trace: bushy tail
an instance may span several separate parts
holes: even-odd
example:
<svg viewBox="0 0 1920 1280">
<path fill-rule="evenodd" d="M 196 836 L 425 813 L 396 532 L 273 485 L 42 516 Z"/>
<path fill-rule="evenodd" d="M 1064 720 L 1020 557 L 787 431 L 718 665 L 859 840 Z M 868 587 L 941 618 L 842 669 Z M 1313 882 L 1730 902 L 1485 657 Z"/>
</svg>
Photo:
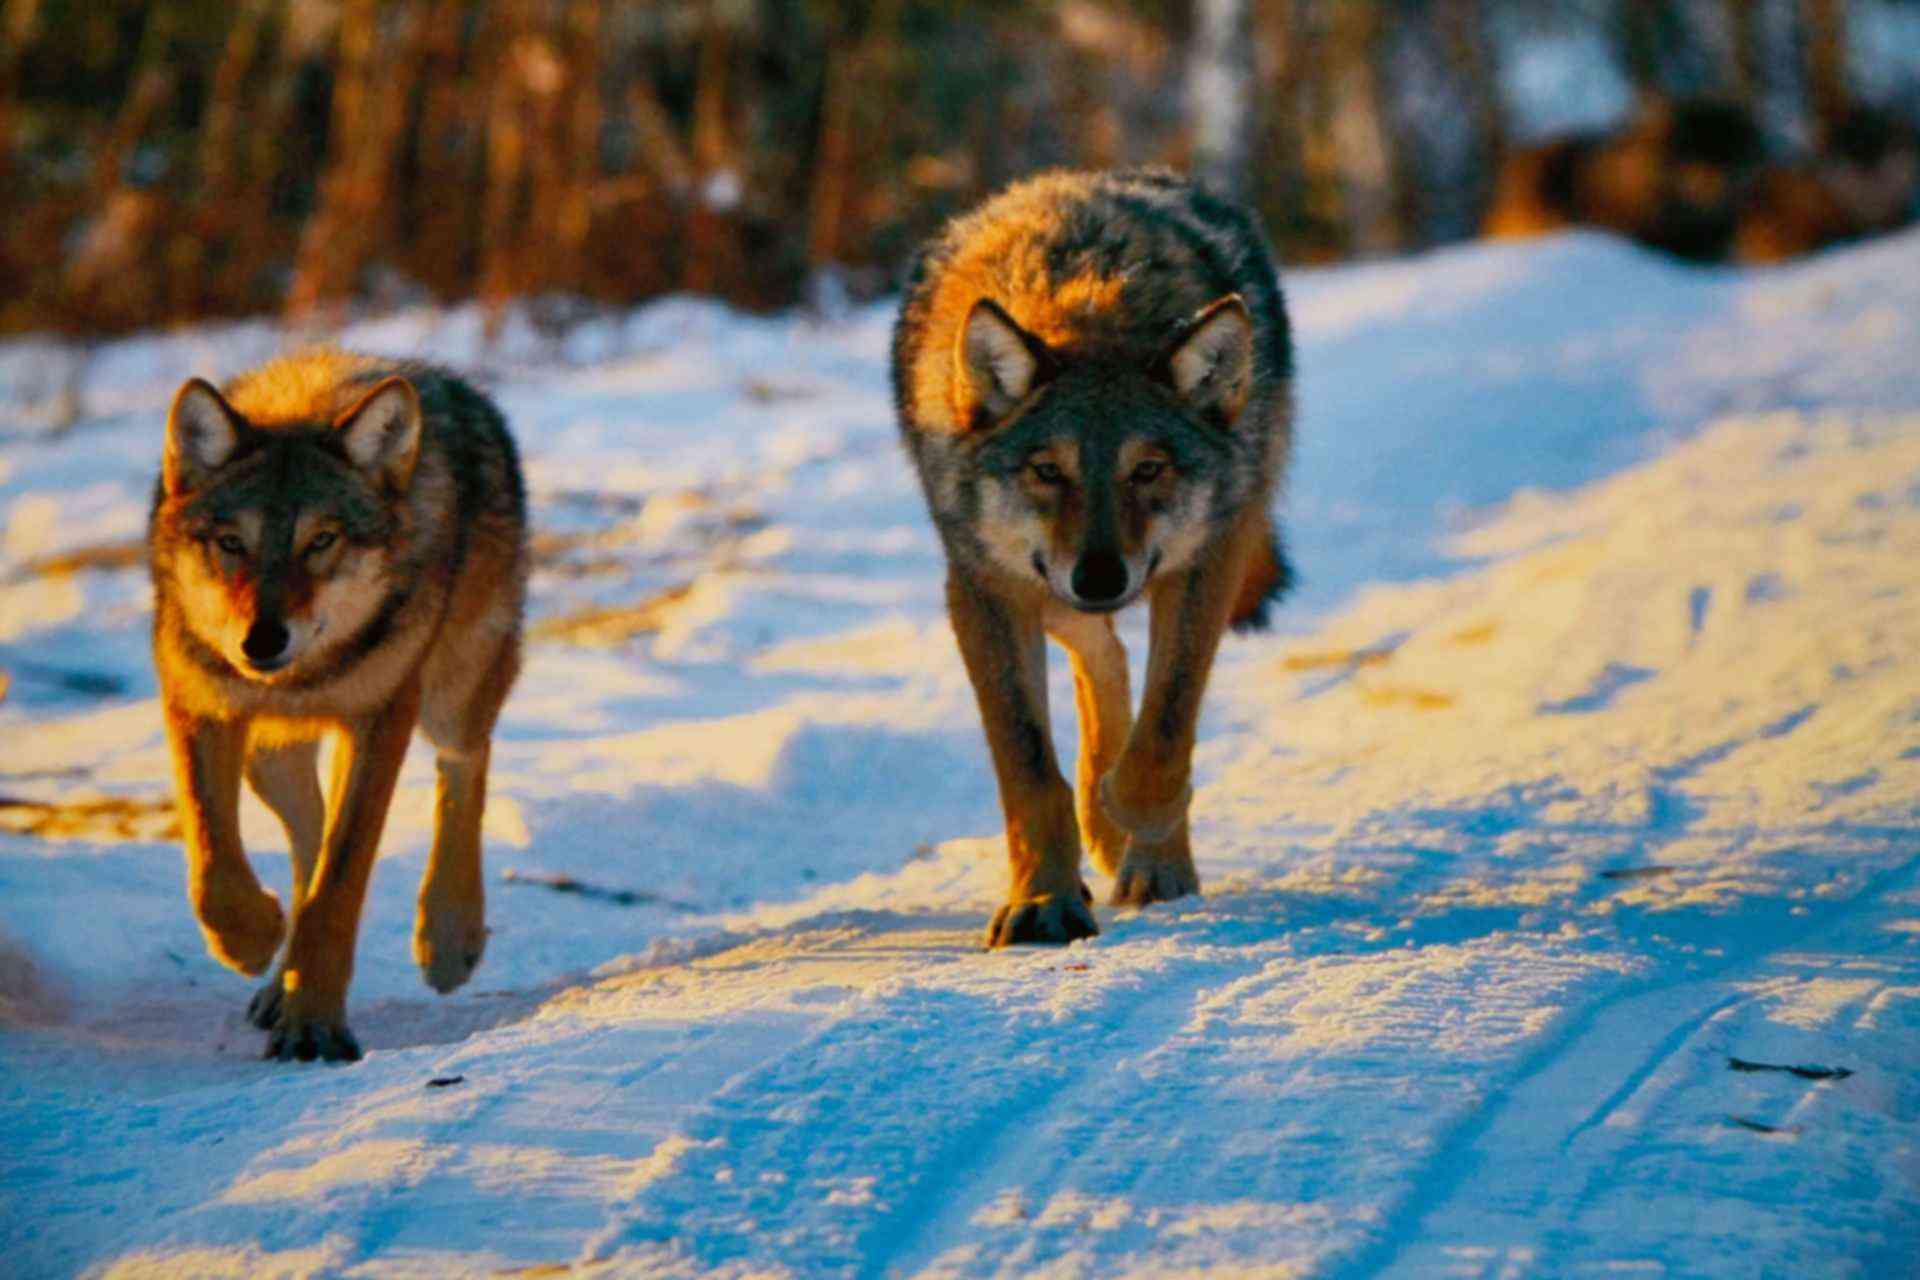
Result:
<svg viewBox="0 0 1920 1280">
<path fill-rule="evenodd" d="M 1294 576 L 1278 534 L 1270 524 L 1267 535 L 1251 560 L 1228 622 L 1235 632 L 1244 633 L 1263 630 L 1269 623 L 1269 606 L 1283 597 L 1293 584 Z"/>
</svg>

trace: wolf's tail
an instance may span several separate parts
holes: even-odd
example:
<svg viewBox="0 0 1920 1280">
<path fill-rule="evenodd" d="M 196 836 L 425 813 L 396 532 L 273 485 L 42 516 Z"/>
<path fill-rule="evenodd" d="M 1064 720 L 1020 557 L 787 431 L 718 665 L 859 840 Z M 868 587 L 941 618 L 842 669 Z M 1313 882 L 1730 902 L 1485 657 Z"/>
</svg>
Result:
<svg viewBox="0 0 1920 1280">
<path fill-rule="evenodd" d="M 1229 624 L 1235 632 L 1244 633 L 1262 630 L 1269 624 L 1269 606 L 1279 601 L 1294 583 L 1294 575 L 1277 530 L 1269 523 L 1267 534 L 1251 561 L 1229 618 Z"/>
</svg>

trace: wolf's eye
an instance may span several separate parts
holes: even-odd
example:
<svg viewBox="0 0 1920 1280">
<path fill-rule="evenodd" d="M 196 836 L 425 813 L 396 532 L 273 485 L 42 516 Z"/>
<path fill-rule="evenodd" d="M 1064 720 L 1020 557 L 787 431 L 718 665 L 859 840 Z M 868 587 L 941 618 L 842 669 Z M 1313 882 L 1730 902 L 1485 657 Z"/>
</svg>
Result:
<svg viewBox="0 0 1920 1280">
<path fill-rule="evenodd" d="M 220 550 L 230 555 L 239 556 L 244 555 L 246 550 L 244 542 L 238 535 L 231 533 L 224 533 L 217 536 L 216 543 Z"/>
<path fill-rule="evenodd" d="M 312 538 L 306 548 L 307 554 L 313 554 L 324 550 L 333 545 L 337 540 L 337 534 L 333 531 L 329 530 L 321 532 Z"/>
<path fill-rule="evenodd" d="M 1064 483 L 1065 479 L 1064 471 L 1056 464 L 1045 460 L 1031 464 L 1031 468 L 1035 477 L 1043 484 L 1056 485 Z"/>
<path fill-rule="evenodd" d="M 1166 469 L 1166 465 L 1163 461 L 1150 459 L 1140 462 L 1133 470 L 1129 479 L 1136 484 L 1148 484 L 1158 479 Z"/>
</svg>

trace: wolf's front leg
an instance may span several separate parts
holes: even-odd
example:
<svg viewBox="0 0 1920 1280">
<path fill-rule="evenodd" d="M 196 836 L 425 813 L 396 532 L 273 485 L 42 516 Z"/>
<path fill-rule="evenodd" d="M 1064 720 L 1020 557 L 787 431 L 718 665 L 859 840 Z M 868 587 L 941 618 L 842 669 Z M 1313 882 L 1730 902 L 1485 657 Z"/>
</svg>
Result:
<svg viewBox="0 0 1920 1280">
<path fill-rule="evenodd" d="M 292 899 L 296 911 L 308 891 L 325 833 L 326 801 L 319 784 L 316 768 L 319 742 L 310 740 L 276 745 L 250 744 L 246 768 L 247 780 L 261 800 L 279 817 L 289 837 Z M 247 1015 L 252 1024 L 264 1030 L 274 1026 L 283 989 L 283 968 L 275 970 L 250 999 Z"/>
<path fill-rule="evenodd" d="M 361 1052 L 345 1021 L 345 996 L 352 974 L 359 919 L 380 836 L 418 712 L 419 687 L 417 679 L 408 681 L 383 710 L 347 725 L 335 753 L 326 836 L 307 894 L 296 911 L 283 974 L 283 993 L 265 1056 L 282 1059 L 358 1059 Z"/>
<path fill-rule="evenodd" d="M 990 948 L 1028 942 L 1061 944 L 1099 933 L 1079 871 L 1081 851 L 1072 795 L 1058 767 L 1049 731 L 1045 677 L 1045 650 L 1040 607 L 1022 608 L 958 568 L 948 578 L 949 610 L 958 643 L 976 694 L 997 777 L 1005 820 L 1011 872 L 1008 899 L 991 920 L 985 941 Z"/>
<path fill-rule="evenodd" d="M 1131 728 L 1131 706 L 1127 652 L 1115 630 L 1112 616 L 1091 614 L 1055 605 L 1047 614 L 1046 632 L 1067 650 L 1073 672 L 1080 739 L 1076 772 L 1075 800 L 1080 834 L 1086 851 L 1105 874 L 1117 876 L 1128 842 L 1128 835 L 1107 814 L 1098 793 L 1099 783 L 1118 760 Z"/>
<path fill-rule="evenodd" d="M 1215 655 L 1245 571 L 1244 539 L 1234 537 L 1201 558 L 1196 565 L 1157 587 L 1151 599 L 1150 649 L 1141 708 L 1119 760 L 1100 785 L 1104 809 L 1130 836 L 1113 891 L 1113 904 L 1140 906 L 1200 891 L 1188 834 L 1188 812 L 1191 796 L 1191 760 L 1201 702 Z"/>
<path fill-rule="evenodd" d="M 286 929 L 279 898 L 261 886 L 243 851 L 238 828 L 239 787 L 245 758 L 246 726 L 242 721 L 206 719 L 170 706 L 166 711 L 166 724 L 175 773 L 177 804 L 187 862 L 189 897 L 211 953 L 226 965 L 248 975 L 259 975 L 271 962 Z"/>
<path fill-rule="evenodd" d="M 467 982 L 484 952 L 486 937 L 481 835 L 491 742 L 483 740 L 477 748 L 466 752 L 441 751 L 437 759 L 436 829 L 428 867 L 420 890 L 413 947 L 415 958 L 428 984 L 444 995 Z"/>
<path fill-rule="evenodd" d="M 519 642 L 516 628 L 494 633 L 475 627 L 460 638 L 466 643 L 445 643 L 430 656 L 423 671 L 421 729 L 436 748 L 438 777 L 434 841 L 419 892 L 413 945 L 414 957 L 428 985 L 445 994 L 466 983 L 483 955 L 487 938 L 482 860 L 482 833 L 493 727 L 519 669 Z M 476 652 L 475 637 L 493 636 L 491 656 Z"/>
</svg>

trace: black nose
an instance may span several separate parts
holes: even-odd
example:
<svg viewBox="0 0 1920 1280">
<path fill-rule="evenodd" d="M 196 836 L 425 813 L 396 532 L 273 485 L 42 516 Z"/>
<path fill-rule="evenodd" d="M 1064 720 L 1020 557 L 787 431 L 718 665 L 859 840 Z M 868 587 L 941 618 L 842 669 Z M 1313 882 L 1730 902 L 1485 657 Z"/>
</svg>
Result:
<svg viewBox="0 0 1920 1280">
<path fill-rule="evenodd" d="M 248 659 L 257 664 L 268 664 L 281 656 L 290 638 L 287 627 L 278 620 L 261 619 L 254 622 L 243 642 L 243 650 Z"/>
<path fill-rule="evenodd" d="M 1127 568 L 1123 560 L 1112 552 L 1090 551 L 1080 558 L 1073 572 L 1071 584 L 1075 595 L 1084 601 L 1104 603 L 1117 599 L 1125 592 L 1128 582 Z"/>
</svg>

